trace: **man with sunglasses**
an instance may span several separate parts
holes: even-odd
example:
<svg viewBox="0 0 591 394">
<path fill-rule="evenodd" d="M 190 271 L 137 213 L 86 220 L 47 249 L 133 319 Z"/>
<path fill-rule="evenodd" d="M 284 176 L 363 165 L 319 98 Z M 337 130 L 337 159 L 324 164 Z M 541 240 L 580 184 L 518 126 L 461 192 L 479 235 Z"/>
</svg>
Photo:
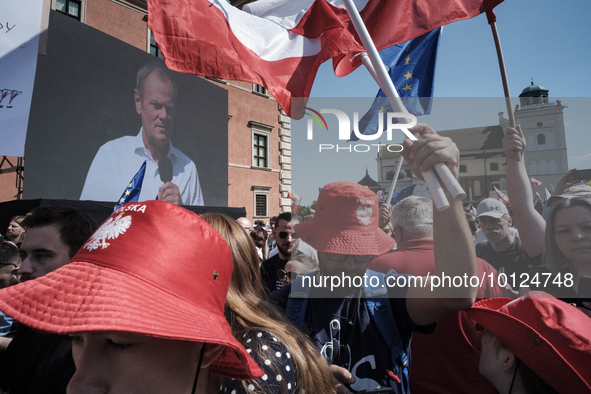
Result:
<svg viewBox="0 0 591 394">
<path fill-rule="evenodd" d="M 291 286 L 286 286 L 273 299 L 286 309 L 286 317 L 307 332 L 331 366 L 337 385 L 337 393 L 374 392 L 388 388 L 392 390 L 378 392 L 409 393 L 410 341 L 413 332 L 430 333 L 439 319 L 451 313 L 470 307 L 474 303 L 476 288 L 430 287 L 435 281 L 432 275 L 465 276 L 470 277 L 476 275 L 476 261 L 472 238 L 461 204 L 445 191 L 450 205 L 447 210 L 435 212 L 433 230 L 436 270 L 428 277 L 414 279 L 392 273 L 387 276 L 367 269 L 372 259 L 391 250 L 395 242 L 379 228 L 379 201 L 377 195 L 364 186 L 348 182 L 337 182 L 326 185 L 320 192 L 314 218 L 310 221 L 296 225 L 295 229 L 299 236 L 318 251 L 320 270 L 297 279 Z M 429 126 L 419 125 L 410 130 L 421 135 L 416 142 L 405 140 L 402 154 L 418 176 L 440 162 L 444 162 L 457 178 L 459 170 L 459 151 L 452 141 L 435 133 Z M 361 278 L 361 282 L 343 280 L 339 287 L 323 278 Z M 420 280 L 424 286 L 410 284 Z"/>
<path fill-rule="evenodd" d="M 270 293 L 283 286 L 282 280 L 278 276 L 278 270 L 284 270 L 287 263 L 291 260 L 292 254 L 292 250 L 296 250 L 296 254 L 302 253 L 297 250 L 297 240 L 294 233 L 292 237 L 292 214 L 289 212 L 284 212 L 278 216 L 273 234 L 275 238 L 277 247 L 277 253 L 263 262 L 261 266 L 261 278 L 266 291 Z"/>
</svg>

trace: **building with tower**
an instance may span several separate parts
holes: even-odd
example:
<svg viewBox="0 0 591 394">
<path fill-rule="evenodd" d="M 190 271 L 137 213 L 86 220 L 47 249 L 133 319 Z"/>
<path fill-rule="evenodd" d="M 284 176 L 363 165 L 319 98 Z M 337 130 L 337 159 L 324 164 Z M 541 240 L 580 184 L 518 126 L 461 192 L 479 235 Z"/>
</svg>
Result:
<svg viewBox="0 0 591 394">
<path fill-rule="evenodd" d="M 543 186 L 536 186 L 532 189 L 543 197 L 545 187 L 551 192 L 558 181 L 568 170 L 567 152 L 563 111 L 567 107 L 559 100 L 553 101 L 548 97 L 549 90 L 532 82 L 530 86 L 526 87 L 519 96 L 519 103 L 515 107 L 514 115 L 523 132 L 527 142 L 525 158 L 528 175 L 542 182 Z M 438 131 L 442 135 L 449 137 L 455 142 L 460 150 L 460 183 L 466 192 L 468 201 L 477 201 L 489 197 L 497 198 L 495 187 L 506 194 L 506 159 L 502 147 L 502 140 L 509 125 L 509 120 L 505 118 L 503 112 L 499 112 L 497 125 Z M 387 191 L 390 187 L 399 154 L 390 152 L 383 145 L 379 151 L 377 159 L 378 171 L 378 183 Z M 399 175 L 396 190 L 415 183 L 414 195 L 428 196 L 426 185 L 414 175 L 408 165 L 404 164 Z"/>
</svg>

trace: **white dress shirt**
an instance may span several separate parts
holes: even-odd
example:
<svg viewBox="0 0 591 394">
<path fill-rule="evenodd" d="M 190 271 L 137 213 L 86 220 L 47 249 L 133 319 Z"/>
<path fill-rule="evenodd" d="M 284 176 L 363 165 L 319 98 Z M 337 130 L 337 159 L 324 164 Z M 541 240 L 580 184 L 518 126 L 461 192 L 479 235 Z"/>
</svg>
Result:
<svg viewBox="0 0 591 394">
<path fill-rule="evenodd" d="M 137 136 L 126 136 L 107 142 L 99 149 L 89 169 L 81 195 L 80 200 L 108 201 L 117 202 L 142 165 L 146 160 L 146 168 L 139 199 L 139 201 L 153 200 L 157 198 L 159 187 L 165 184 L 161 181 L 157 162 L 152 157 L 150 151 L 144 147 L 142 136 L 142 128 Z M 170 143 L 169 156 L 173 165 L 173 178 L 171 182 L 178 186 L 183 205 L 204 205 L 196 166 L 188 157 Z"/>
</svg>

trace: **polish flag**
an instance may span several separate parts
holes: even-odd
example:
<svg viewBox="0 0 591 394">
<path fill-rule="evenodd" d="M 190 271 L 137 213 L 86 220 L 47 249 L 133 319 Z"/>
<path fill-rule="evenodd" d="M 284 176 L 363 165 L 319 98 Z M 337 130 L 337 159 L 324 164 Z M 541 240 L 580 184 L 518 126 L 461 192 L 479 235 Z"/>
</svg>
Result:
<svg viewBox="0 0 591 394">
<path fill-rule="evenodd" d="M 293 214 L 297 214 L 301 201 L 302 198 L 296 194 L 289 187 L 288 192 L 288 197 L 292 200 L 291 209 L 291 210 Z"/>
<path fill-rule="evenodd" d="M 536 192 L 535 194 L 537 199 L 540 201 L 543 201 L 541 195 L 540 196 L 539 192 Z"/>
<path fill-rule="evenodd" d="M 326 1 L 310 2 L 309 6 L 311 15 L 323 29 L 309 25 L 310 32 L 295 33 L 271 19 L 253 15 L 232 6 L 225 0 L 148 0 L 148 16 L 149 26 L 162 53 L 168 68 L 179 72 L 223 79 L 247 81 L 265 86 L 289 116 L 301 118 L 305 112 L 293 114 L 291 98 L 301 98 L 309 96 L 318 67 L 324 62 L 334 57 L 362 51 L 361 45 L 355 41 L 340 20 L 332 16 L 332 8 Z M 306 105 L 302 101 L 298 107 Z"/>
<path fill-rule="evenodd" d="M 499 198 L 505 205 L 509 203 L 509 200 L 507 196 L 494 186 L 493 186 Z"/>
<path fill-rule="evenodd" d="M 232 6 L 225 0 L 148 0 L 148 19 L 150 28 L 169 68 L 175 71 L 209 77 L 250 82 L 265 86 L 289 116 L 298 119 L 303 117 L 305 100 L 299 100 L 293 109 L 291 98 L 308 98 L 319 66 L 326 60 L 334 59 L 335 75 L 340 76 L 347 75 L 360 65 L 360 60 L 354 56 L 364 51 L 341 0 L 262 0 L 246 5 L 244 11 Z M 354 0 L 357 8 L 379 50 L 410 40 L 445 24 L 473 17 L 485 11 L 490 11 L 504 0 Z"/>
<path fill-rule="evenodd" d="M 532 177 L 531 180 L 533 186 L 542 186 L 542 182 Z"/>
</svg>

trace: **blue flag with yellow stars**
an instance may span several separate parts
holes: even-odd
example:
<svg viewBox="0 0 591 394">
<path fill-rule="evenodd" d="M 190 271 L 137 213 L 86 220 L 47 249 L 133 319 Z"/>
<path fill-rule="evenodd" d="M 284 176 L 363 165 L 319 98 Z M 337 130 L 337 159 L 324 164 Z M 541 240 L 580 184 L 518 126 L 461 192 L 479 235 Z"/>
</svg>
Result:
<svg viewBox="0 0 591 394">
<path fill-rule="evenodd" d="M 412 184 L 396 191 L 393 193 L 392 198 L 390 203 L 392 207 L 393 206 L 405 198 L 411 196 L 416 185 L 417 184 Z"/>
<path fill-rule="evenodd" d="M 121 206 L 129 202 L 133 202 L 138 201 L 141 190 L 146 168 L 146 160 L 144 162 L 139 170 L 128 185 L 115 206 L 113 212 L 117 210 Z"/>
<path fill-rule="evenodd" d="M 433 89 L 437 50 L 442 28 L 437 28 L 414 39 L 385 49 L 379 52 L 384 63 L 389 69 L 389 75 L 403 103 L 408 111 L 416 116 L 427 114 L 431 112 Z M 384 92 L 380 89 L 371 108 L 360 120 L 358 125 L 360 133 L 366 135 L 377 134 L 379 125 L 379 115 L 384 117 L 384 128 L 386 121 L 384 113 L 393 111 Z M 350 141 L 358 141 L 357 137 L 352 131 Z"/>
</svg>

